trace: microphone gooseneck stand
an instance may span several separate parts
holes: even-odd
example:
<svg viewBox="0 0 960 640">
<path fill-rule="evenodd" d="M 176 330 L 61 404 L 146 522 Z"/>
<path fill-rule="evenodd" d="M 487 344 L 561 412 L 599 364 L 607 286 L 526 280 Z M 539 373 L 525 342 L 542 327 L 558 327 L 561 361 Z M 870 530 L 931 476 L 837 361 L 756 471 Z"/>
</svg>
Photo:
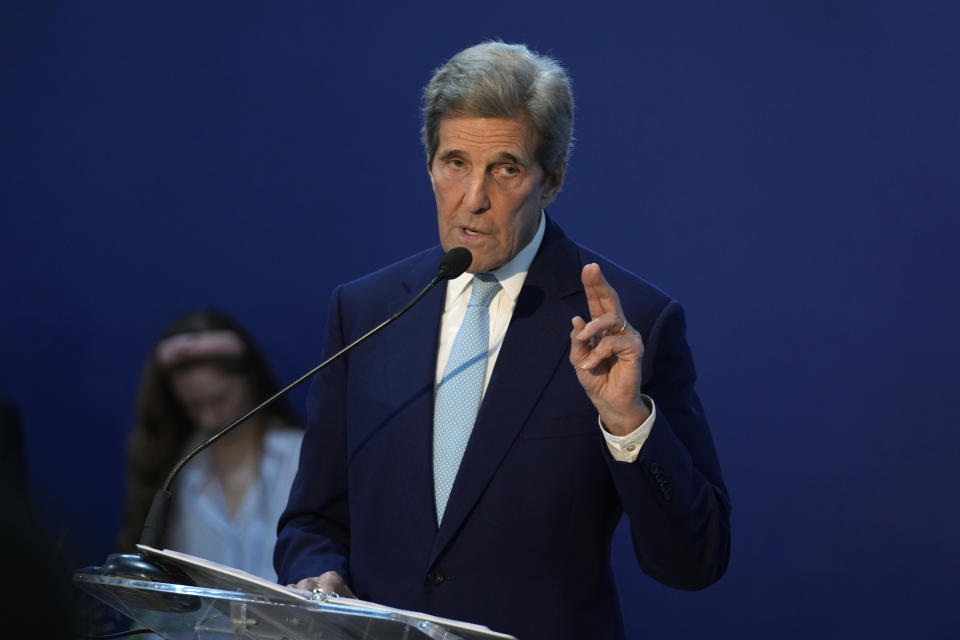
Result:
<svg viewBox="0 0 960 640">
<path fill-rule="evenodd" d="M 159 548 L 172 495 L 170 488 L 174 479 L 183 467 L 198 454 L 328 365 L 396 320 L 415 305 L 440 282 L 458 277 L 467 269 L 472 261 L 472 255 L 466 248 L 457 247 L 447 252 L 439 261 L 437 273 L 427 286 L 399 311 L 271 396 L 224 428 L 186 455 L 169 473 L 162 487 L 155 496 L 145 521 L 139 544 L 146 547 Z M 169 568 L 159 566 L 138 554 L 111 554 L 100 570 L 101 574 L 145 580 L 188 584 L 189 580 L 184 575 L 174 572 Z"/>
</svg>

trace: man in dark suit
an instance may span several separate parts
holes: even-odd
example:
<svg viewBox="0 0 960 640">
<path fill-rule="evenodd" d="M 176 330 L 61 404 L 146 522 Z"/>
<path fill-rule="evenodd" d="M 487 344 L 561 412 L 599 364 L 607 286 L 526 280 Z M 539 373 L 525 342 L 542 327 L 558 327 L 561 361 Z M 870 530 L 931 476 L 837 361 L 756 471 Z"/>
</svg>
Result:
<svg viewBox="0 0 960 640">
<path fill-rule="evenodd" d="M 394 324 L 321 372 L 313 384 L 300 467 L 279 531 L 275 562 L 281 582 L 477 623 L 521 638 L 619 638 L 624 632 L 609 556 L 612 533 L 626 511 L 639 566 L 651 577 L 674 588 L 700 589 L 721 578 L 729 556 L 729 503 L 703 410 L 693 388 L 695 376 L 680 306 L 652 285 L 568 239 L 544 211 L 562 184 L 571 137 L 573 105 L 566 75 L 555 62 L 514 44 L 484 43 L 459 53 L 435 73 L 424 94 L 424 140 L 437 207 L 441 245 L 335 289 L 331 301 L 324 348 L 331 355 L 403 306 L 435 273 L 442 252 L 463 245 L 474 254 L 468 272 L 436 290 Z"/>
</svg>

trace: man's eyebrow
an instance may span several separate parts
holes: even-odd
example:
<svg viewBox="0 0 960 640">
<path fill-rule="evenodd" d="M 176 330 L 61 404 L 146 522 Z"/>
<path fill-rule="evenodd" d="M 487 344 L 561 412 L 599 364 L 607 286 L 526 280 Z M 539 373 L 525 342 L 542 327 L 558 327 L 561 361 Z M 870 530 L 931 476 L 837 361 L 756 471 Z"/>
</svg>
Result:
<svg viewBox="0 0 960 640">
<path fill-rule="evenodd" d="M 497 155 L 496 162 L 505 162 L 525 166 L 526 163 L 523 160 L 512 154 L 507 152 L 501 152 Z"/>
<path fill-rule="evenodd" d="M 493 163 L 510 163 L 525 166 L 527 164 L 524 160 L 513 154 L 505 151 L 500 151 L 493 160 Z M 449 149 L 438 155 L 438 159 L 442 162 L 454 157 L 467 157 L 464 151 L 457 149 Z"/>
<path fill-rule="evenodd" d="M 464 151 L 457 149 L 452 149 L 446 151 L 439 155 L 438 159 L 442 161 L 448 160 L 453 157 L 460 157 L 464 156 Z"/>
</svg>

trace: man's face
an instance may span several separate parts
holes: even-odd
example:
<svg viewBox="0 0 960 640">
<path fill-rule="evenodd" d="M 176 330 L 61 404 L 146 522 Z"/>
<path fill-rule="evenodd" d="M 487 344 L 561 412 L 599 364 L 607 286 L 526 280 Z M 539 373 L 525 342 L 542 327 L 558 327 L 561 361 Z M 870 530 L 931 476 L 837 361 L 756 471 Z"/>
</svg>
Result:
<svg viewBox="0 0 960 640">
<path fill-rule="evenodd" d="M 491 271 L 509 261 L 533 238 L 537 229 L 540 211 L 554 196 L 562 181 L 563 169 L 547 178 L 535 156 L 535 142 L 531 127 L 525 121 L 497 118 L 455 117 L 442 120 L 439 129 L 439 143 L 429 170 L 437 204 L 440 241 L 444 251 L 460 246 L 468 248 L 474 256 L 468 271 L 472 273 Z"/>
</svg>

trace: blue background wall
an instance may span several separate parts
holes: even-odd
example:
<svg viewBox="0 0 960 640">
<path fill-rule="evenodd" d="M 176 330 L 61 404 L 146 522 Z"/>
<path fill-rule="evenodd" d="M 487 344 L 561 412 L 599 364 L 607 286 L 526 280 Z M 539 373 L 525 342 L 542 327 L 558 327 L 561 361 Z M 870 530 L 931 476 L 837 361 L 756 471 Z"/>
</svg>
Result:
<svg viewBox="0 0 960 640">
<path fill-rule="evenodd" d="M 572 74 L 577 102 L 576 143 L 564 189 L 550 213 L 576 238 L 651 279 L 685 303 L 705 401 L 734 505 L 732 566 L 720 584 L 695 594 L 667 590 L 643 576 L 618 537 L 615 559 L 630 631 L 635 638 L 949 637 L 956 632 L 959 522 L 956 486 L 958 363 L 957 231 L 960 115 L 956 3 L 926 1 L 691 2 L 459 4 L 343 3 L 5 2 L 0 15 L 0 215 L 0 390 L 21 407 L 34 492 L 53 534 L 72 548 L 78 566 L 103 562 L 120 521 L 124 439 L 131 424 L 139 370 L 157 333 L 178 313 L 211 303 L 232 313 L 260 339 L 281 380 L 291 380 L 318 361 L 325 302 L 332 287 L 435 242 L 434 209 L 418 138 L 418 97 L 433 68 L 461 48 L 490 37 L 522 42 L 560 59 Z"/>
</svg>

